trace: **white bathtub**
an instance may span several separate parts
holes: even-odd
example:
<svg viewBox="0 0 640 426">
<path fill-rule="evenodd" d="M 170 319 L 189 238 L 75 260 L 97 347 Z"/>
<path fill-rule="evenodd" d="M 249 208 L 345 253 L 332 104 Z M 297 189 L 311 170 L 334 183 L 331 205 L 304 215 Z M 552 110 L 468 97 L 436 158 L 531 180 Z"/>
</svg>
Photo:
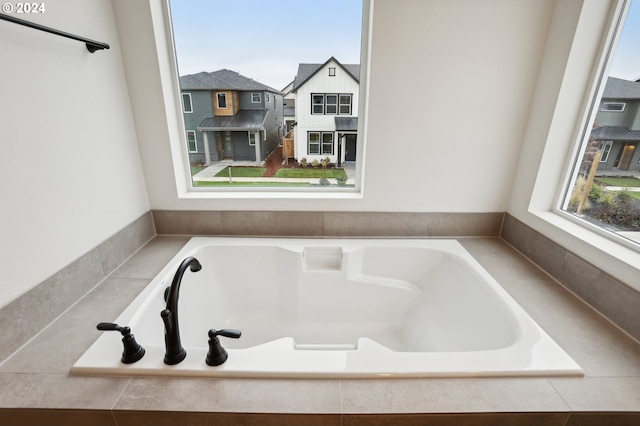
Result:
<svg viewBox="0 0 640 426">
<path fill-rule="evenodd" d="M 456 240 L 291 239 L 195 237 L 191 240 L 115 321 L 121 325 L 128 325 L 147 354 L 134 364 L 121 364 L 121 334 L 105 331 L 71 369 L 76 374 L 161 375 L 251 377 L 466 377 L 491 376 L 582 375 L 582 370 L 522 309 Z M 200 272 L 186 271 L 180 288 L 179 317 L 182 344 L 188 353 L 185 360 L 174 366 L 164 365 L 164 325 L 159 313 L 165 308 L 163 295 L 181 261 L 188 256 L 195 256 L 203 266 Z M 241 339 L 219 338 L 229 354 L 227 362 L 212 368 L 205 363 L 208 346 L 208 330 L 212 329 L 234 328 L 242 331 Z"/>
</svg>

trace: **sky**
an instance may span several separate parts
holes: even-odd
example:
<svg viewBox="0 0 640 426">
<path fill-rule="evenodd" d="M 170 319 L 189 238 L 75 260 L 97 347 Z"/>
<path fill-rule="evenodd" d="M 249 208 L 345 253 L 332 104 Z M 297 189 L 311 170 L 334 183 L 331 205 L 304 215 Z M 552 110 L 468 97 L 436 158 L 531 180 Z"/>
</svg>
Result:
<svg viewBox="0 0 640 426">
<path fill-rule="evenodd" d="M 323 63 L 333 56 L 343 64 L 359 64 L 360 58 L 362 0 L 170 0 L 174 36 L 180 76 L 204 71 L 211 72 L 227 68 L 281 91 L 295 77 L 299 63 Z"/>
<path fill-rule="evenodd" d="M 362 0 L 170 0 L 174 34 L 180 76 L 205 71 L 210 72 L 227 68 L 281 91 L 295 77 L 299 63 L 323 63 L 332 56 L 344 63 L 360 63 Z M 629 80 L 640 79 L 640 0 L 633 0 L 610 70 L 611 76 Z"/>
<path fill-rule="evenodd" d="M 609 73 L 610 76 L 628 80 L 635 80 L 640 78 L 640 0 L 634 0 L 629 11 L 622 33 Z"/>
</svg>

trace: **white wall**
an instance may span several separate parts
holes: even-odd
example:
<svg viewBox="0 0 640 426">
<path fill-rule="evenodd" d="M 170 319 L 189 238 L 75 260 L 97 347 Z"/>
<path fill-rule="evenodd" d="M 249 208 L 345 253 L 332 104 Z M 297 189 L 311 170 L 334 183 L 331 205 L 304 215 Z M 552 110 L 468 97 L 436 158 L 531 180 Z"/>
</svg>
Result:
<svg viewBox="0 0 640 426">
<path fill-rule="evenodd" d="M 39 15 L 22 15 L 18 17 L 108 43 L 112 49 L 90 54 L 83 44 L 0 20 L 0 51 L 2 55 L 0 71 L 0 236 L 0 306 L 4 305 L 67 265 L 148 211 L 149 207 L 141 166 L 111 0 L 57 0 L 45 3 L 46 12 Z"/>
<path fill-rule="evenodd" d="M 151 204 L 153 209 L 200 210 L 230 210 L 234 209 L 281 210 L 494 212 L 506 210 L 535 85 L 553 4 L 552 0 L 533 1 L 527 0 L 376 0 L 374 5 L 364 195 L 362 199 L 334 200 L 262 199 L 180 199 L 174 180 L 169 141 L 182 137 L 176 108 L 177 102 L 166 105 L 159 95 L 163 91 L 170 97 L 176 83 L 169 66 L 165 34 L 155 34 L 160 61 L 154 55 L 155 47 L 146 35 L 154 20 L 162 26 L 162 17 L 158 17 L 159 0 L 151 0 L 152 8 L 139 2 L 118 15 L 122 27 L 121 36 L 126 39 L 125 59 Z M 136 31 L 144 37 L 133 38 Z"/>
</svg>

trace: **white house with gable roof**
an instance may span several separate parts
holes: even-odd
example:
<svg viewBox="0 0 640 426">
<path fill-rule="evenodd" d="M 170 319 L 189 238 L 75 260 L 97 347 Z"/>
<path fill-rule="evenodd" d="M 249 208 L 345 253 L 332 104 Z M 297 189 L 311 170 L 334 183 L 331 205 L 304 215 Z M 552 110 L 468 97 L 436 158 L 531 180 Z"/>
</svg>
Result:
<svg viewBox="0 0 640 426">
<path fill-rule="evenodd" d="M 293 93 L 295 93 L 295 112 L 296 124 L 294 128 L 295 148 L 295 157 L 299 161 L 304 158 L 309 162 L 329 157 L 330 161 L 339 164 L 345 161 L 356 161 L 358 111 L 360 64 L 342 64 L 332 57 L 323 64 L 299 64 L 298 71 L 293 83 Z"/>
</svg>

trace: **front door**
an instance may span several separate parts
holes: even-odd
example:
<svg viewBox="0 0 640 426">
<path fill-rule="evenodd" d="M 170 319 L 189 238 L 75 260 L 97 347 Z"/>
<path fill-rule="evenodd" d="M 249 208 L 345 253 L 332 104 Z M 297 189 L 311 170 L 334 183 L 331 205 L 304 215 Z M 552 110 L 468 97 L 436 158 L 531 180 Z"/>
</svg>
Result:
<svg viewBox="0 0 640 426">
<path fill-rule="evenodd" d="M 228 159 L 233 159 L 234 157 L 233 144 L 231 138 L 231 132 L 227 131 L 225 133 L 224 131 L 223 144 L 223 158 Z"/>
<path fill-rule="evenodd" d="M 624 148 L 619 162 L 618 167 L 621 170 L 628 170 L 636 147 L 636 143 L 627 143 Z"/>
<path fill-rule="evenodd" d="M 356 161 L 356 147 L 357 135 L 353 134 L 346 135 L 345 152 L 345 161 Z"/>
</svg>

